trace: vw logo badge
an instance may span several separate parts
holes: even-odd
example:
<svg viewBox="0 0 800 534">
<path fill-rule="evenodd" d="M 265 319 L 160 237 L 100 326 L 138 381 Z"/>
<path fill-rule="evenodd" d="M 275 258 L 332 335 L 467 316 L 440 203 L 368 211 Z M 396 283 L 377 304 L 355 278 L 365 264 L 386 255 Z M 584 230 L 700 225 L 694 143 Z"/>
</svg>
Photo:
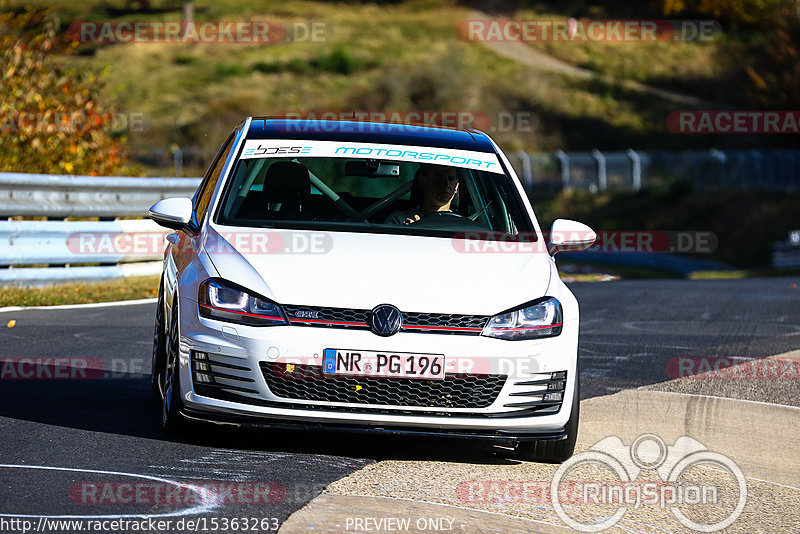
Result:
<svg viewBox="0 0 800 534">
<path fill-rule="evenodd" d="M 387 304 L 383 304 L 374 308 L 371 313 L 369 319 L 369 324 L 372 331 L 377 335 L 385 337 L 396 334 L 400 329 L 402 325 L 402 314 L 396 307 Z"/>
</svg>

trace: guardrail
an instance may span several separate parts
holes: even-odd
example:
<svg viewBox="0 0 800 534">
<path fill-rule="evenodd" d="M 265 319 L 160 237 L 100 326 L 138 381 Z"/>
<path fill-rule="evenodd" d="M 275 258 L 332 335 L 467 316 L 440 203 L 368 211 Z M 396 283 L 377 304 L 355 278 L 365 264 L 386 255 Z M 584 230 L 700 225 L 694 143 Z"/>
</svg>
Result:
<svg viewBox="0 0 800 534">
<path fill-rule="evenodd" d="M 169 232 L 148 219 L 107 221 L 0 221 L 0 285 L 39 285 L 62 281 L 102 280 L 132 275 L 159 274 L 165 237 Z M 193 195 L 200 182 L 200 178 L 133 178 L 47 175 L 12 173 L 0 173 L 0 216 L 91 217 L 145 217 L 149 207 L 162 198 Z M 593 183 L 579 180 L 572 174 L 577 161 L 564 152 L 553 156 L 551 161 L 562 162 L 559 180 L 564 186 L 574 187 Z M 535 182 L 535 172 L 549 155 L 517 154 L 523 164 L 523 179 L 528 190 Z M 615 181 L 611 170 L 615 155 L 607 153 L 602 156 L 587 154 L 598 167 L 600 183 L 610 188 Z M 631 185 L 635 190 L 642 185 L 642 164 L 648 160 L 643 153 L 623 153 L 631 168 Z M 775 266 L 797 266 L 798 248 L 786 246 L 775 248 Z M 798 180 L 786 182 L 793 188 Z"/>
<path fill-rule="evenodd" d="M 511 159 L 529 194 L 542 191 L 554 192 L 567 189 L 581 189 L 595 193 L 610 190 L 635 190 L 677 179 L 688 181 L 697 191 L 722 189 L 731 190 L 758 190 L 788 192 L 800 190 L 800 149 L 711 150 L 670 152 L 661 150 L 629 150 L 622 151 L 565 152 L 561 150 L 550 153 L 515 153 Z"/>
<path fill-rule="evenodd" d="M 200 178 L 153 178 L 72 176 L 14 173 L 0 173 L 0 216 L 43 216 L 53 218 L 78 217 L 97 217 L 108 218 L 145 216 L 149 207 L 160 199 L 177 196 L 192 196 L 200 183 Z"/>
<path fill-rule="evenodd" d="M 29 286 L 68 281 L 93 281 L 135 275 L 159 274 L 167 231 L 148 219 L 107 221 L 0 221 L 0 285 L 16 285 Z M 31 216 L 54 218 L 79 217 L 117 218 L 122 217 L 146 217 L 148 208 L 162 198 L 193 195 L 200 182 L 200 178 L 144 178 L 73 176 L 9 173 L 0 173 L 0 217 Z"/>
<path fill-rule="evenodd" d="M 785 242 L 773 243 L 772 258 L 772 266 L 778 268 L 790 268 L 795 269 L 800 268 L 800 230 L 794 230 L 789 233 L 789 237 Z"/>
<path fill-rule="evenodd" d="M 129 276 L 154 275 L 160 273 L 166 235 L 170 232 L 151 221 L 139 219 L 108 222 L 86 221 L 0 221 L 0 285 L 32 286 L 60 282 L 96 281 Z"/>
<path fill-rule="evenodd" d="M 0 221 L 0 267 L 40 265 L 62 265 L 96 263 L 101 264 L 112 264 L 160 260 L 165 246 L 165 237 L 170 232 L 150 220 L 122 220 L 111 222 L 73 221 Z"/>
</svg>

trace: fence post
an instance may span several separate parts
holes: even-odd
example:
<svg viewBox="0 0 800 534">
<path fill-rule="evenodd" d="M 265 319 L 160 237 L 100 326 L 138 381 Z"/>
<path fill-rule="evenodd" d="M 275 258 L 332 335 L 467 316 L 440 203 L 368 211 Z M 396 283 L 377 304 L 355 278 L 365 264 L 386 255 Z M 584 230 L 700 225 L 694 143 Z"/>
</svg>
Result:
<svg viewBox="0 0 800 534">
<path fill-rule="evenodd" d="M 173 143 L 172 148 L 173 161 L 174 171 L 174 176 L 179 177 L 183 174 L 182 168 L 183 162 L 183 155 L 182 150 L 179 145 Z"/>
<path fill-rule="evenodd" d="M 569 157 L 562 149 L 558 149 L 553 153 L 555 157 L 559 159 L 561 167 L 562 186 L 564 190 L 570 189 L 570 172 Z"/>
<path fill-rule="evenodd" d="M 607 185 L 606 162 L 606 157 L 597 149 L 591 150 L 591 154 L 597 162 L 598 181 L 598 185 L 599 191 L 603 192 L 606 191 Z"/>
<path fill-rule="evenodd" d="M 764 172 L 762 164 L 763 160 L 763 155 L 760 150 L 756 149 L 751 149 L 749 152 L 753 167 L 756 180 L 757 187 L 760 187 L 764 189 L 769 189 L 769 188 L 765 180 Z"/>
<path fill-rule="evenodd" d="M 727 160 L 726 154 L 722 151 L 715 148 L 711 148 L 709 152 L 712 157 L 718 161 L 719 165 L 719 186 L 725 189 L 726 185 L 725 164 Z"/>
<path fill-rule="evenodd" d="M 632 186 L 634 191 L 639 191 L 641 188 L 641 159 L 638 153 L 633 149 L 629 149 L 625 152 L 631 160 L 632 164 Z"/>
<path fill-rule="evenodd" d="M 182 7 L 182 38 L 186 39 L 189 31 L 188 27 L 194 23 L 194 5 L 190 2 L 185 2 Z"/>
<path fill-rule="evenodd" d="M 523 182 L 524 188 L 529 195 L 533 192 L 533 182 L 531 166 L 531 160 L 529 155 L 523 150 L 519 150 L 517 154 L 520 159 L 522 163 L 523 169 Z"/>
</svg>

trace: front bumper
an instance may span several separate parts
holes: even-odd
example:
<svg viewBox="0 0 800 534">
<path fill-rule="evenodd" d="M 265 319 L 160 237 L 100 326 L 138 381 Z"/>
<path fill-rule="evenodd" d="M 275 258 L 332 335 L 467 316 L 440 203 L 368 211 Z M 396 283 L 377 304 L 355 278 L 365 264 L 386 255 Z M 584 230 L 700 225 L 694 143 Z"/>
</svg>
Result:
<svg viewBox="0 0 800 534">
<path fill-rule="evenodd" d="M 560 439 L 569 418 L 575 389 L 578 327 L 577 320 L 565 322 L 561 335 L 541 340 L 507 341 L 477 336 L 443 335 L 408 332 L 386 338 L 364 331 L 297 326 L 255 327 L 236 325 L 198 317 L 196 301 L 181 298 L 180 302 L 181 336 L 179 373 L 186 419 L 249 426 L 270 426 L 427 435 L 455 435 L 485 439 Z M 319 366 L 325 348 L 351 349 L 444 354 L 449 371 L 505 376 L 501 389 L 488 405 L 466 407 L 432 406 L 397 406 L 361 403 L 356 396 L 338 402 L 279 397 L 270 390 L 264 375 L 264 365 Z M 217 378 L 217 383 L 228 384 L 227 394 L 209 394 L 193 373 L 192 355 L 200 352 L 227 365 L 225 373 L 234 379 Z M 560 405 L 548 410 L 533 409 L 534 393 L 545 393 L 547 386 L 542 378 L 566 372 Z"/>
<path fill-rule="evenodd" d="M 181 414 L 189 423 L 210 424 L 242 428 L 263 428 L 289 430 L 323 431 L 353 433 L 364 433 L 394 436 L 445 437 L 498 441 L 503 442 L 507 441 L 516 442 L 544 440 L 561 440 L 567 437 L 566 430 L 562 428 L 551 430 L 520 430 L 516 431 L 502 430 L 468 430 L 443 428 L 438 429 L 407 427 L 351 425 L 332 423 L 315 423 L 289 422 L 281 419 L 223 414 L 183 407 Z"/>
</svg>

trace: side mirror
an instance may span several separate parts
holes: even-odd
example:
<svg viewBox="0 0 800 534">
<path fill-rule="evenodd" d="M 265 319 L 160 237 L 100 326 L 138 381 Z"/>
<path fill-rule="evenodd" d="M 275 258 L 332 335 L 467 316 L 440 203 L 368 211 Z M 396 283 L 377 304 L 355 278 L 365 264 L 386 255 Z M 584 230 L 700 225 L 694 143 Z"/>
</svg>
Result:
<svg viewBox="0 0 800 534">
<path fill-rule="evenodd" d="M 577 251 L 584 250 L 592 245 L 596 239 L 596 234 L 591 228 L 584 224 L 579 222 L 566 219 L 557 219 L 552 223 L 550 234 L 550 240 L 548 244 L 548 252 L 553 255 L 560 251 Z"/>
<path fill-rule="evenodd" d="M 149 214 L 150 218 L 160 225 L 175 230 L 191 230 L 190 226 L 192 218 L 192 201 L 188 198 L 168 198 L 156 202 L 149 210 Z"/>
</svg>

